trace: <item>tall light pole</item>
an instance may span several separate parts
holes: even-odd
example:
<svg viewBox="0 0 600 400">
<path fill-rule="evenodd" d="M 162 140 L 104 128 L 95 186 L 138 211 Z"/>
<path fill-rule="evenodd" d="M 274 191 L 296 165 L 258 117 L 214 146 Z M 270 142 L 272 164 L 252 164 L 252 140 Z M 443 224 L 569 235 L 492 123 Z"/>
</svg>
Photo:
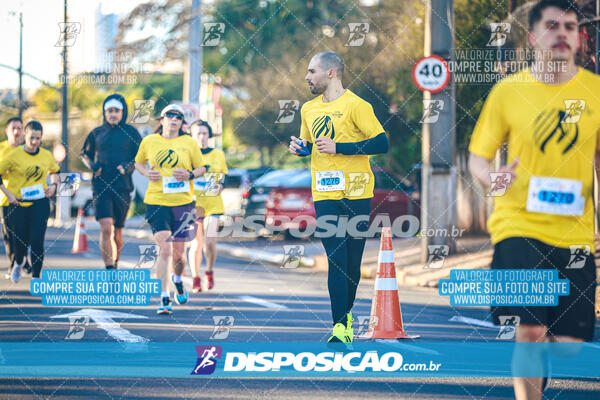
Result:
<svg viewBox="0 0 600 400">
<path fill-rule="evenodd" d="M 22 118 L 24 107 L 23 94 L 22 85 L 23 67 L 22 63 L 23 43 L 22 39 L 23 37 L 23 25 L 22 12 L 18 12 L 19 20 L 19 65 L 16 71 L 18 74 L 18 92 L 17 96 L 18 100 L 18 114 L 19 118 Z M 17 12 L 9 12 L 9 15 L 17 15 Z"/>
<path fill-rule="evenodd" d="M 446 232 L 445 236 L 423 234 L 421 244 L 421 259 L 424 263 L 428 258 L 430 246 L 447 246 L 451 253 L 455 248 L 455 240 L 450 234 L 456 224 L 456 169 L 454 165 L 455 155 L 455 85 L 452 78 L 449 83 L 442 91 L 435 93 L 424 91 L 424 100 L 441 100 L 444 104 L 436 123 L 424 123 L 422 131 L 422 208 L 421 219 L 422 231 L 429 232 Z M 454 15 L 453 0 L 428 0 L 426 14 L 424 56 L 437 55 L 449 64 L 454 58 Z"/>
<path fill-rule="evenodd" d="M 18 87 L 18 97 L 19 101 L 18 110 L 18 114 L 19 118 L 22 118 L 23 111 L 24 107 L 23 100 L 22 79 L 23 73 L 22 57 L 23 53 L 23 27 L 22 12 L 19 12 L 19 25 L 20 29 L 19 40 L 19 63 L 18 72 L 19 76 Z"/>
<path fill-rule="evenodd" d="M 63 44 L 62 61 L 63 65 L 62 84 L 62 143 L 65 148 L 65 158 L 61 164 L 61 169 L 64 173 L 68 171 L 68 155 L 69 151 L 68 146 L 68 107 L 67 103 L 68 75 L 67 52 L 68 24 L 67 5 L 67 0 L 64 0 L 64 19 Z"/>
<path fill-rule="evenodd" d="M 188 58 L 184 79 L 184 86 L 183 101 L 186 103 L 198 103 L 202 70 L 202 48 L 201 44 L 202 36 L 201 13 L 201 0 L 193 0 L 191 13 L 192 17 L 190 22 Z"/>
</svg>

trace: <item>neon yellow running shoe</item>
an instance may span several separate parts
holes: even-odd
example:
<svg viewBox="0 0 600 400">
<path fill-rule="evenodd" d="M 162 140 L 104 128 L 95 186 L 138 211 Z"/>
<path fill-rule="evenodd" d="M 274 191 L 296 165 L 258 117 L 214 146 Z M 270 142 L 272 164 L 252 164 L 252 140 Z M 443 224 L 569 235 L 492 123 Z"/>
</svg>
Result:
<svg viewBox="0 0 600 400">
<path fill-rule="evenodd" d="M 346 331 L 346 327 L 342 324 L 341 323 L 337 323 L 338 324 L 335 324 L 333 329 L 332 336 L 328 339 L 328 343 L 337 342 L 347 343 Z"/>
<path fill-rule="evenodd" d="M 353 341 L 353 334 L 354 336 L 353 328 L 352 324 L 354 320 L 350 311 L 347 315 L 347 323 L 345 331 L 346 341 L 348 343 L 352 343 Z"/>
</svg>

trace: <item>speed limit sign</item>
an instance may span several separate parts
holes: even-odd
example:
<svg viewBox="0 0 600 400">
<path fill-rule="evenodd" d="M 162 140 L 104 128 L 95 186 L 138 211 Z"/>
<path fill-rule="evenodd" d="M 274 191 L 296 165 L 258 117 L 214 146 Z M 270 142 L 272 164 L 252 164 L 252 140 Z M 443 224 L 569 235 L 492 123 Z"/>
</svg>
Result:
<svg viewBox="0 0 600 400">
<path fill-rule="evenodd" d="M 450 73 L 447 62 L 437 55 L 430 55 L 430 56 L 422 58 L 415 63 L 412 71 L 413 79 L 416 85 L 420 90 L 435 93 L 442 91 L 448 84 L 450 77 Z"/>
</svg>

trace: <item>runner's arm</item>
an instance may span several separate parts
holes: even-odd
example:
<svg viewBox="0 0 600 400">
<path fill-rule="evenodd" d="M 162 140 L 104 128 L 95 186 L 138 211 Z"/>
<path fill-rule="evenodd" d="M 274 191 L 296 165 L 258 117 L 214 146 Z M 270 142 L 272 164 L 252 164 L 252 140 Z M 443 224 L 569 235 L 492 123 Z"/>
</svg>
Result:
<svg viewBox="0 0 600 400">
<path fill-rule="evenodd" d="M 7 189 L 2 180 L 2 178 L 0 174 L 0 190 L 8 200 L 10 204 L 17 204 L 18 200 L 15 195 L 14 195 Z"/>
<path fill-rule="evenodd" d="M 95 156 L 95 140 L 93 130 L 87 137 L 81 150 L 80 157 L 83 163 L 94 173 L 102 166 L 100 164 L 93 161 Z"/>
<path fill-rule="evenodd" d="M 156 181 L 160 180 L 161 176 L 160 172 L 148 167 L 146 163 L 136 162 L 135 163 L 135 168 L 139 173 L 148 178 L 152 181 Z"/>
<path fill-rule="evenodd" d="M 491 184 L 490 177 L 490 161 L 484 157 L 473 153 L 470 153 L 468 164 L 469 171 L 476 180 L 483 186 L 484 190 L 488 190 Z"/>
<path fill-rule="evenodd" d="M 336 143 L 336 153 L 347 155 L 371 155 L 387 153 L 389 148 L 389 142 L 386 134 L 383 132 L 372 138 L 358 142 L 342 143 Z"/>
<path fill-rule="evenodd" d="M 129 159 L 120 163 L 124 170 L 126 174 L 132 174 L 135 169 L 135 163 L 134 159 L 139 149 L 140 144 L 142 139 L 136 128 L 132 128 L 129 133 L 130 138 L 129 139 L 129 148 L 130 150 Z"/>
</svg>

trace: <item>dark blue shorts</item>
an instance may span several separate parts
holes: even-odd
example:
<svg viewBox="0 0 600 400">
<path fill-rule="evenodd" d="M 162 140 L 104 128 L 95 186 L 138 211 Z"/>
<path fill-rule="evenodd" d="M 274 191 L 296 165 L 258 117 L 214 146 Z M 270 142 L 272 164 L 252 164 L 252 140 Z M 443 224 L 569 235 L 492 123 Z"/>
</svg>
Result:
<svg viewBox="0 0 600 400">
<path fill-rule="evenodd" d="M 195 202 L 179 206 L 172 206 L 152 205 L 146 204 L 146 212 L 145 216 L 154 234 L 160 231 L 171 231 L 171 238 L 175 241 L 190 241 L 195 237 L 196 229 L 195 219 L 196 221 Z"/>
</svg>

